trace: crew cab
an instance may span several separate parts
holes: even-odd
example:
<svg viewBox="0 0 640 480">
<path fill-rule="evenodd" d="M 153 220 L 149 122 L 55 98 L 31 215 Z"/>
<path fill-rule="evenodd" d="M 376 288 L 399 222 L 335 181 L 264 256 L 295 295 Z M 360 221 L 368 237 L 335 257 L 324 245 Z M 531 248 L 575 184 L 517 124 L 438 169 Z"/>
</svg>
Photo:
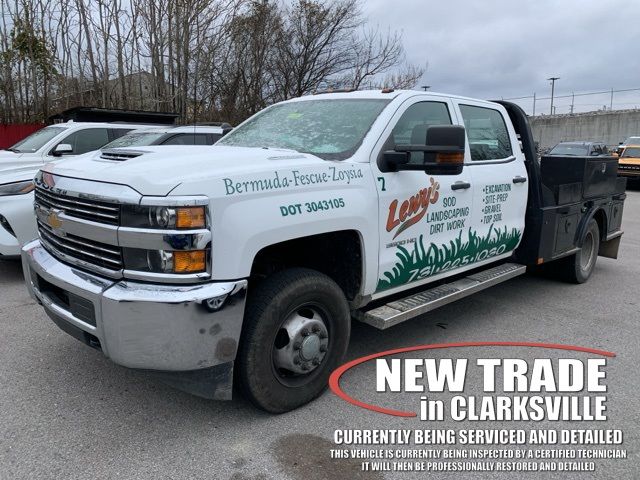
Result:
<svg viewBox="0 0 640 480">
<path fill-rule="evenodd" d="M 45 167 L 36 175 L 35 205 L 40 237 L 23 248 L 23 261 L 28 290 L 60 328 L 125 367 L 144 370 L 177 387 L 206 398 L 231 399 L 233 380 L 255 405 L 270 412 L 284 412 L 303 405 L 323 393 L 331 372 L 343 362 L 354 318 L 382 330 L 548 263 L 570 282 L 585 283 L 594 270 L 598 255 L 617 257 L 626 182 L 616 176 L 617 160 L 609 157 L 537 157 L 527 117 L 517 105 L 427 92 L 382 90 L 309 95 L 270 106 L 250 118 L 203 154 L 183 153 L 176 168 L 176 153 L 117 161 L 79 159 Z"/>
</svg>

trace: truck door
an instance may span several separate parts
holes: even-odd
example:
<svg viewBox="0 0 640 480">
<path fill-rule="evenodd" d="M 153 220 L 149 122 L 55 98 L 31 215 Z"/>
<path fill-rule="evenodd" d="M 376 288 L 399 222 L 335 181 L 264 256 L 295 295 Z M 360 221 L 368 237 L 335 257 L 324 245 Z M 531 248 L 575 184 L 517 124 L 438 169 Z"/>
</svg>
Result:
<svg viewBox="0 0 640 480">
<path fill-rule="evenodd" d="M 427 127 L 438 125 L 458 124 L 451 100 L 444 97 L 425 95 L 407 100 L 394 115 L 382 137 L 371 161 L 377 181 L 379 200 L 379 223 L 380 245 L 378 279 L 375 297 L 418 285 L 456 268 L 463 266 L 463 246 L 470 223 L 473 194 L 471 188 L 471 172 L 465 168 L 459 175 L 430 175 L 422 171 L 384 172 L 380 170 L 380 161 L 385 151 L 393 150 L 395 146 L 403 144 L 425 144 Z M 411 152 L 410 164 L 424 164 L 424 152 Z"/>
<path fill-rule="evenodd" d="M 465 161 L 465 169 L 470 173 L 473 189 L 472 235 L 476 238 L 477 250 L 474 257 L 476 262 L 489 261 L 508 256 L 518 246 L 523 234 L 528 193 L 528 179 L 524 161 L 525 157 L 520 148 L 516 134 L 507 114 L 501 106 L 464 100 L 456 103 L 458 116 L 462 119 L 466 130 L 468 146 Z"/>
</svg>

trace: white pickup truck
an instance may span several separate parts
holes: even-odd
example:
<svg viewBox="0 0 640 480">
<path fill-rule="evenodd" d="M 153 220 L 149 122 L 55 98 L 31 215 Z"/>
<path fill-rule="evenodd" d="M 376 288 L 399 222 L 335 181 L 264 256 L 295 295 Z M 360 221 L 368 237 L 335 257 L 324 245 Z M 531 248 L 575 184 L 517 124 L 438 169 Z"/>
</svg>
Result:
<svg viewBox="0 0 640 480">
<path fill-rule="evenodd" d="M 384 90 L 310 95 L 274 105 L 253 116 L 204 154 L 183 154 L 176 168 L 176 152 L 118 159 L 72 160 L 43 168 L 36 178 L 35 202 L 40 238 L 23 247 L 23 262 L 29 291 L 59 327 L 123 366 L 150 371 L 172 385 L 208 398 L 231 399 L 233 378 L 251 402 L 270 412 L 284 412 L 309 402 L 324 390 L 330 373 L 341 363 L 348 347 L 352 317 L 383 329 L 520 274 L 528 267 L 552 262 L 564 277 L 578 283 L 588 280 L 599 255 L 617 257 L 626 183 L 617 179 L 615 158 L 548 157 L 538 160 L 525 114 L 516 105 L 425 92 Z"/>
</svg>

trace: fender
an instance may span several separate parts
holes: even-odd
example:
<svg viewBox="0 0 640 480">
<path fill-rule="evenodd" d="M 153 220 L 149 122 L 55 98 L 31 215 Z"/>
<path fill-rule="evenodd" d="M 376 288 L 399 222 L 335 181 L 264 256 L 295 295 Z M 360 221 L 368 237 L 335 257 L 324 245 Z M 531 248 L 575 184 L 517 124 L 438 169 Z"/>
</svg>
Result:
<svg viewBox="0 0 640 480">
<path fill-rule="evenodd" d="M 604 217 L 604 231 L 600 231 L 600 240 L 605 240 L 607 235 L 608 227 L 608 219 L 607 212 L 600 206 L 591 206 L 587 213 L 583 217 L 581 223 L 578 227 L 576 231 L 575 244 L 577 248 L 582 248 L 584 240 L 586 236 L 587 229 L 590 222 L 596 215 L 601 210 Z"/>
</svg>

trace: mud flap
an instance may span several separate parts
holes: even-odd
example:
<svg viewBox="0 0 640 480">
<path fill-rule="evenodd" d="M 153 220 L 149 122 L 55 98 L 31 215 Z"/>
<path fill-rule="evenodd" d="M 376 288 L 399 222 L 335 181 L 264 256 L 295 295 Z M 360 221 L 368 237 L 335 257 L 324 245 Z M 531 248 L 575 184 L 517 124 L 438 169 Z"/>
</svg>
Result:
<svg viewBox="0 0 640 480">
<path fill-rule="evenodd" d="M 619 247 L 622 236 L 621 234 L 617 236 L 606 241 L 601 242 L 600 245 L 598 255 L 604 257 L 608 258 L 617 259 L 618 255 Z"/>
</svg>

